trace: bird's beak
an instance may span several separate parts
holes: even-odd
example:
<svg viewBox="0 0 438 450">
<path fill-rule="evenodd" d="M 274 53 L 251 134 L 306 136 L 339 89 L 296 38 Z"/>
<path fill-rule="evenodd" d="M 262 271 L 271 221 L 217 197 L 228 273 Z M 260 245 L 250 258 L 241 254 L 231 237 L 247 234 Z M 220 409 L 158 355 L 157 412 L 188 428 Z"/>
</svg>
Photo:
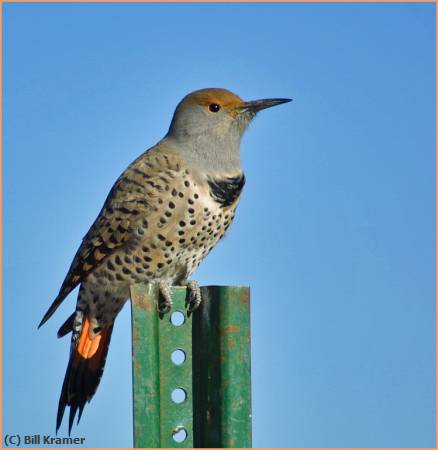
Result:
<svg viewBox="0 0 438 450">
<path fill-rule="evenodd" d="M 246 102 L 241 106 L 242 111 L 251 111 L 255 113 L 261 110 L 275 106 L 292 101 L 292 99 L 282 98 L 275 98 L 273 99 L 263 99 L 252 101 Z"/>
</svg>

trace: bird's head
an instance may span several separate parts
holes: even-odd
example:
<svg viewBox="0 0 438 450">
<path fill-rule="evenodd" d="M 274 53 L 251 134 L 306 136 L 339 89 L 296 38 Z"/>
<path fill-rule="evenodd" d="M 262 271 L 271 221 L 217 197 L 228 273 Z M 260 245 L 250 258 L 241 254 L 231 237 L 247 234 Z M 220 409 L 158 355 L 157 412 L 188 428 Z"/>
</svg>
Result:
<svg viewBox="0 0 438 450">
<path fill-rule="evenodd" d="M 279 98 L 271 99 L 265 99 L 245 102 L 237 95 L 227 90 L 218 88 L 209 88 L 196 91 L 189 94 L 180 102 L 175 111 L 170 128 L 169 133 L 174 134 L 179 137 L 196 138 L 202 135 L 207 135 L 212 139 L 229 134 L 240 139 L 248 125 L 255 116 L 260 110 L 281 104 L 290 101 L 290 99 Z"/>
</svg>

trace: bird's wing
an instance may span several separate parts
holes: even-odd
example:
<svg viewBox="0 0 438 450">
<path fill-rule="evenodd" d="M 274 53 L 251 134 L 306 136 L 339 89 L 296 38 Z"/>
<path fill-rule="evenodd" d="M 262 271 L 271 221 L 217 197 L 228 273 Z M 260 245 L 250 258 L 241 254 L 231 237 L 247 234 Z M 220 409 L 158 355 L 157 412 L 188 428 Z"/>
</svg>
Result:
<svg viewBox="0 0 438 450">
<path fill-rule="evenodd" d="M 131 164 L 119 178 L 112 188 L 99 215 L 84 238 L 75 256 L 58 295 L 44 316 L 39 327 L 46 322 L 69 293 L 79 284 L 109 256 L 117 249 L 138 238 L 135 231 L 142 218 L 155 209 L 159 193 L 165 189 L 165 180 L 174 176 L 175 171 L 179 171 L 179 163 L 173 158 L 152 149 L 144 154 Z"/>
</svg>

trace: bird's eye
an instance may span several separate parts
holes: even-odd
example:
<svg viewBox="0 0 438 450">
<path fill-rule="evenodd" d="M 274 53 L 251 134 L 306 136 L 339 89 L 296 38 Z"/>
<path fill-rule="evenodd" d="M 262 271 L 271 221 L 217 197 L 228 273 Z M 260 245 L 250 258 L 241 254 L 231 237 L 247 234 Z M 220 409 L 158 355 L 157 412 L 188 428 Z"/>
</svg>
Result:
<svg viewBox="0 0 438 450">
<path fill-rule="evenodd" d="M 209 110 L 212 112 L 218 112 L 220 109 L 221 108 L 219 104 L 213 103 L 209 105 Z"/>
</svg>

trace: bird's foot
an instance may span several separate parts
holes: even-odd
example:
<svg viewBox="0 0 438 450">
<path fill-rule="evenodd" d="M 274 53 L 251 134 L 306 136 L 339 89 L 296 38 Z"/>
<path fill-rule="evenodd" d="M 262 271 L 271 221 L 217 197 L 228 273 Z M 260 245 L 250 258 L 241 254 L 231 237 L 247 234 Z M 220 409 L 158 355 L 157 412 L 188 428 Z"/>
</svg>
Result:
<svg viewBox="0 0 438 450">
<path fill-rule="evenodd" d="M 181 283 L 182 285 L 187 287 L 187 291 L 188 295 L 186 304 L 187 308 L 187 313 L 189 317 L 199 306 L 202 300 L 201 290 L 199 284 L 195 281 L 191 280 L 187 280 Z"/>
<path fill-rule="evenodd" d="M 157 309 L 161 318 L 173 308 L 173 302 L 171 296 L 171 290 L 169 284 L 163 281 L 158 282 L 159 294 Z"/>
</svg>

